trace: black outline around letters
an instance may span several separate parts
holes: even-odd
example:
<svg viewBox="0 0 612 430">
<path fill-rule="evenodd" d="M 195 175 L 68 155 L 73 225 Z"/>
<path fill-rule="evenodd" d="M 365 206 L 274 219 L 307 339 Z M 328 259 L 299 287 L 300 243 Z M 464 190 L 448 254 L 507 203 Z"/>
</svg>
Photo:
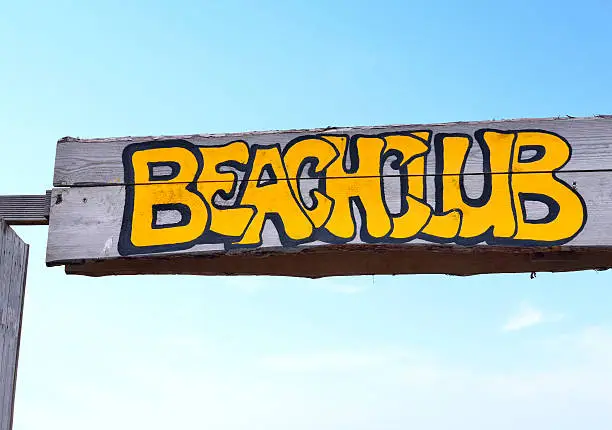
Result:
<svg viewBox="0 0 612 430">
<path fill-rule="evenodd" d="M 406 180 L 401 180 L 400 191 L 401 208 L 399 214 L 392 214 L 389 210 L 385 197 L 383 170 L 386 161 L 391 157 L 396 157 L 390 165 L 402 179 L 406 177 L 408 164 L 417 157 L 429 157 L 432 139 L 435 158 L 435 199 L 430 217 L 457 212 L 461 218 L 459 233 L 463 222 L 463 214 L 459 208 L 443 212 L 444 185 L 441 174 L 444 170 L 444 138 L 451 136 L 467 138 L 469 145 L 459 173 L 459 182 L 461 197 L 465 204 L 474 207 L 483 207 L 491 199 L 493 174 L 507 174 L 511 196 L 515 196 L 512 189 L 512 178 L 516 173 L 511 171 L 513 161 L 510 157 L 507 173 L 491 173 L 490 149 L 483 137 L 486 132 L 514 134 L 511 153 L 515 155 L 515 147 L 518 133 L 529 132 L 545 133 L 556 136 L 568 145 L 569 157 L 565 164 L 551 172 L 555 180 L 573 191 L 580 201 L 583 209 L 583 222 L 580 228 L 570 237 L 555 241 L 538 241 L 513 239 L 517 229 L 511 238 L 493 237 L 493 224 L 479 237 L 463 238 L 458 235 L 449 239 L 430 236 L 421 232 L 410 238 L 390 238 L 392 229 L 382 238 L 372 237 L 367 230 L 367 214 L 360 198 L 356 196 L 349 197 L 349 207 L 355 232 L 351 238 L 339 238 L 329 233 L 325 226 L 335 207 L 335 201 L 331 199 L 332 204 L 330 212 L 324 224 L 318 229 L 313 226 L 313 235 L 299 241 L 287 237 L 282 219 L 277 213 L 266 214 L 262 227 L 269 218 L 277 230 L 282 246 L 293 247 L 301 244 L 316 241 L 332 244 L 345 244 L 357 238 L 357 212 L 361 222 L 359 237 L 363 243 L 407 243 L 415 239 L 421 239 L 438 244 L 452 243 L 467 246 L 483 243 L 491 245 L 526 246 L 546 246 L 559 245 L 569 242 L 581 232 L 587 221 L 587 209 L 583 197 L 565 182 L 557 177 L 557 173 L 567 164 L 572 154 L 572 146 L 561 136 L 544 130 L 532 129 L 509 130 L 477 129 L 473 135 L 454 133 L 438 133 L 434 135 L 432 130 L 420 130 L 384 133 L 375 135 L 362 135 L 326 134 L 304 135 L 290 141 L 283 147 L 278 143 L 266 145 L 252 144 L 238 140 L 227 143 L 219 147 L 241 142 L 248 146 L 249 156 L 247 165 L 231 160 L 219 163 L 216 167 L 217 173 L 231 173 L 235 176 L 230 193 L 220 189 L 213 193 L 211 202 L 206 201 L 196 187 L 205 162 L 199 147 L 186 140 L 178 139 L 134 143 L 125 148 L 122 156 L 124 169 L 126 197 L 118 248 L 120 255 L 145 254 L 189 249 L 197 244 L 222 244 L 225 250 L 259 248 L 263 243 L 249 244 L 238 244 L 241 238 L 224 236 L 210 231 L 211 215 L 211 206 L 218 210 L 246 207 L 254 209 L 254 213 L 246 227 L 246 232 L 258 213 L 258 209 L 252 205 L 245 205 L 241 203 L 248 181 L 257 180 L 256 186 L 265 186 L 285 180 L 297 205 L 311 223 L 308 212 L 317 208 L 318 203 L 314 190 L 326 195 L 327 168 L 340 157 L 344 171 L 350 175 L 359 169 L 358 138 L 367 137 L 384 139 L 388 136 L 406 135 L 421 140 L 427 147 L 426 151 L 405 160 L 401 151 L 387 150 L 386 141 L 380 156 L 380 190 L 383 203 L 391 224 L 393 219 L 403 215 L 409 209 L 405 198 L 410 193 Z M 189 150 L 198 161 L 198 171 L 192 182 L 185 184 L 185 188 L 201 198 L 208 212 L 207 228 L 200 237 L 190 242 L 140 247 L 133 246 L 131 236 L 134 190 L 134 172 L 132 162 L 132 155 L 138 151 L 170 147 L 180 147 Z M 283 160 L 288 149 L 301 141 L 313 138 L 327 141 L 336 153 L 335 157 L 325 165 L 319 166 L 320 159 L 315 155 L 305 157 L 298 168 L 296 181 L 298 190 L 294 190 Z M 464 184 L 466 162 L 475 140 L 482 153 L 484 190 L 478 198 L 471 198 L 467 195 Z M 277 149 L 281 158 L 286 179 L 278 179 L 271 168 L 268 172 L 271 178 L 262 182 L 261 178 L 252 178 L 253 162 L 256 152 L 261 149 Z M 180 205 L 166 204 L 153 207 L 153 228 L 162 228 L 188 224 L 189 216 Z M 539 194 L 519 192 L 521 214 L 526 218 L 525 201 L 536 200 L 548 205 L 549 214 L 542 219 L 532 220 L 522 219 L 525 223 L 541 224 L 551 222 L 559 213 L 559 204 L 549 196 Z M 170 159 L 166 162 L 148 162 L 149 181 L 167 181 L 177 177 L 181 166 Z M 525 145 L 520 148 L 517 163 L 527 163 L 537 161 L 545 157 L 546 147 L 539 145 Z M 167 210 L 177 209 L 182 215 L 181 222 L 160 226 L 156 224 L 156 210 Z M 313 204 L 307 206 L 299 190 L 299 182 L 305 172 L 309 179 L 318 180 L 318 186 L 308 192 Z M 326 137 L 337 137 L 346 139 L 345 154 L 340 154 L 336 148 Z M 153 175 L 153 168 L 161 165 L 172 168 L 171 173 L 166 175 Z M 220 206 L 215 203 L 217 197 L 227 201 L 235 195 L 235 203 L 231 206 Z M 225 166 L 244 173 L 243 180 L 238 182 L 238 173 L 219 170 Z M 536 154 L 526 160 L 521 158 L 523 151 L 536 150 Z M 510 203 L 517 227 L 517 208 L 512 197 Z M 430 206 L 425 195 L 427 186 L 425 182 L 423 199 L 414 198 Z M 428 139 L 423 139 L 412 133 L 429 132 Z M 424 173 L 427 179 L 427 162 Z"/>
</svg>

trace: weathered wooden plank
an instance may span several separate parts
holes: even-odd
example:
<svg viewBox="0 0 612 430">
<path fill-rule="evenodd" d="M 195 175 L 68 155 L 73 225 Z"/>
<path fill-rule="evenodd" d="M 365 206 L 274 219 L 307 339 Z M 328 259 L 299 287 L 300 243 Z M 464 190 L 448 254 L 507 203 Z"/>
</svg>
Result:
<svg viewBox="0 0 612 430">
<path fill-rule="evenodd" d="M 89 261 L 84 263 L 66 265 L 66 273 L 90 276 L 155 274 L 212 275 L 270 275 L 317 278 L 332 276 L 391 274 L 433 274 L 472 275 L 488 273 L 511 273 L 552 271 L 559 272 L 594 269 L 598 271 L 612 267 L 612 248 L 548 247 L 509 248 L 505 247 L 459 247 L 447 245 L 396 246 L 364 245 L 354 245 L 349 247 L 343 246 L 315 247 L 292 253 L 278 252 L 183 256 L 150 257 L 130 259 L 113 259 Z"/>
<path fill-rule="evenodd" d="M 313 276 L 333 272 L 320 257 L 336 253 L 344 273 L 390 271 L 397 274 L 422 270 L 403 261 L 416 248 L 424 252 L 422 258 L 439 258 L 441 252 L 459 255 L 441 269 L 456 273 L 455 263 L 471 256 L 463 248 L 506 249 L 520 250 L 514 266 L 494 260 L 477 270 L 511 271 L 515 268 L 541 267 L 601 267 L 608 254 L 575 264 L 535 265 L 525 256 L 563 246 L 571 249 L 612 249 L 612 227 L 608 217 L 612 206 L 612 117 L 547 119 L 250 133 L 242 134 L 81 140 L 68 138 L 59 141 L 54 184 L 64 186 L 54 190 L 51 202 L 47 265 L 71 264 L 70 272 L 103 272 L 111 267 L 124 272 L 147 267 L 147 262 L 159 258 L 182 273 L 208 272 L 206 260 L 229 257 L 252 262 L 251 256 L 262 252 L 290 267 L 292 263 L 280 254 L 301 255 L 312 264 L 294 272 Z M 364 256 L 375 250 L 399 263 L 395 265 Z M 198 267 L 191 269 L 174 257 L 198 257 Z M 231 270 L 257 274 L 260 269 L 242 267 Z M 265 271 L 286 271 L 264 263 Z M 371 260 L 370 265 L 359 263 L 361 257 Z M 345 267 L 348 260 L 357 265 L 353 268 Z M 477 269 L 463 268 L 464 274 Z"/>
<path fill-rule="evenodd" d="M 42 195 L 14 195 L 0 196 L 0 219 L 2 219 L 7 223 L 13 225 L 47 225 L 49 216 L 49 207 L 51 190 Z"/>
<path fill-rule="evenodd" d="M 291 143 L 309 136 L 347 136 L 355 139 L 359 136 L 382 137 L 400 135 L 412 132 L 424 139 L 427 151 L 425 173 L 431 175 L 436 173 L 436 160 L 440 157 L 435 144 L 446 136 L 449 150 L 460 151 L 466 138 L 472 141 L 463 173 L 506 172 L 512 168 L 501 159 L 488 165 L 478 142 L 483 130 L 513 131 L 522 130 L 524 142 L 529 131 L 537 131 L 554 134 L 569 143 L 572 151 L 571 158 L 563 168 L 568 171 L 612 170 L 612 117 L 601 116 L 589 118 L 555 118 L 453 123 L 445 124 L 405 125 L 371 127 L 335 128 L 308 130 L 296 130 L 272 132 L 258 132 L 216 135 L 197 135 L 166 137 L 130 137 L 111 139 L 84 139 L 64 138 L 58 144 L 55 166 L 54 185 L 58 187 L 98 184 L 130 184 L 130 178 L 126 178 L 122 157 L 126 148 L 137 143 L 152 142 L 169 142 L 181 140 L 206 148 L 222 146 L 234 141 L 244 141 L 251 147 L 267 147 L 276 145 L 282 152 Z M 488 145 L 498 154 L 502 153 L 507 142 L 503 139 L 489 139 Z M 382 173 L 386 175 L 396 175 L 397 171 L 388 164 Z M 393 148 L 393 143 L 386 142 L 383 152 L 390 153 Z M 461 164 L 451 168 L 456 170 L 461 168 Z M 539 156 L 535 148 L 532 155 Z M 531 151 L 525 150 L 525 156 Z"/>
<path fill-rule="evenodd" d="M 485 175 L 475 175 L 463 181 L 471 206 L 462 200 L 460 175 L 427 178 L 405 177 L 391 181 L 379 178 L 344 178 L 326 179 L 324 189 L 316 179 L 302 179 L 299 194 L 291 194 L 292 186 L 285 180 L 258 188 L 254 183 L 248 191 L 243 182 L 235 187 L 236 193 L 229 196 L 218 196 L 217 189 L 230 191 L 228 183 L 199 183 L 197 189 L 204 199 L 186 199 L 196 195 L 183 183 L 159 185 L 84 187 L 55 189 L 52 194 L 47 263 L 51 265 L 107 259 L 178 255 L 233 254 L 255 249 L 290 252 L 325 245 L 392 245 L 398 247 L 448 244 L 466 246 L 540 247 L 555 246 L 592 247 L 612 247 L 612 172 L 562 172 L 554 175 L 550 173 L 522 173 L 493 175 L 489 201 L 475 199 L 482 193 Z M 191 206 L 192 214 L 187 226 L 181 226 L 182 214 L 172 206 L 158 212 L 157 229 L 153 228 L 152 197 L 159 203 L 169 203 L 167 197 Z M 320 207 L 313 212 L 310 191 L 318 186 Z M 281 222 L 264 218 L 264 213 L 279 210 Z M 360 196 L 360 206 L 348 198 Z M 334 201 L 325 207 L 325 196 Z M 207 206 L 203 201 L 214 201 L 214 206 Z M 256 194 L 270 187 L 269 193 Z M 208 214 L 206 220 L 201 219 L 202 212 Z"/>
<path fill-rule="evenodd" d="M 24 243 L 6 223 L 0 220 L 0 328 L 1 332 L 0 343 L 0 430 L 10 430 L 12 426 L 12 421 L 20 336 L 28 255 L 28 245 Z"/>
</svg>

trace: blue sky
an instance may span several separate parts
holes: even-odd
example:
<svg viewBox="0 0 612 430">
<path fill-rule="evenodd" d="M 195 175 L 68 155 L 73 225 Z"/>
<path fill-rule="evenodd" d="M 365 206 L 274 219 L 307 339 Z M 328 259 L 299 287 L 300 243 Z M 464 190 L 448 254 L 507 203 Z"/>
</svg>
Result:
<svg viewBox="0 0 612 430">
<path fill-rule="evenodd" d="M 144 277 L 91 279 L 65 276 L 61 268 L 44 268 L 46 227 L 21 227 L 16 230 L 32 245 L 25 309 L 14 430 L 149 429 L 425 429 L 608 429 L 612 420 L 612 274 L 605 272 L 470 277 L 418 276 L 336 278 L 313 281 L 276 278 Z M 56 1 L 3 2 L 0 15 L 0 140 L 4 163 L 0 172 L 1 194 L 40 193 L 51 187 L 55 142 L 63 136 L 99 137 L 431 122 L 612 113 L 610 4 L 607 0 L 578 2 L 558 1 L 271 2 L 125 1 Z"/>
</svg>

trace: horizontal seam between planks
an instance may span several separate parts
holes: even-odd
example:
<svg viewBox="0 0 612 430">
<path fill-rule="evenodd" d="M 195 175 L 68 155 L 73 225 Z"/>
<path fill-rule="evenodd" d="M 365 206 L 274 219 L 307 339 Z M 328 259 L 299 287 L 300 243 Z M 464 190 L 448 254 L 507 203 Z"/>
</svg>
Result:
<svg viewBox="0 0 612 430">
<path fill-rule="evenodd" d="M 278 179 L 282 181 L 303 180 L 314 180 L 353 179 L 392 178 L 415 177 L 473 176 L 496 175 L 522 175 L 550 173 L 558 174 L 577 173 L 611 173 L 612 169 L 595 169 L 573 170 L 544 171 L 516 172 L 507 171 L 503 172 L 472 172 L 460 173 L 432 174 L 428 173 L 424 174 L 407 174 L 385 175 L 326 176 L 318 178 L 314 177 L 297 177 Z M 248 182 L 257 182 L 261 179 L 235 179 L 226 181 L 212 180 L 184 181 L 171 182 L 173 181 L 160 181 L 141 183 L 134 183 L 116 182 L 110 183 L 92 182 L 90 183 L 82 182 L 71 184 L 53 184 L 58 188 L 85 188 L 117 186 L 125 186 L 129 185 L 134 186 L 176 184 L 207 183 L 225 183 Z M 223 173 L 233 173 L 231 172 L 220 172 Z"/>
</svg>

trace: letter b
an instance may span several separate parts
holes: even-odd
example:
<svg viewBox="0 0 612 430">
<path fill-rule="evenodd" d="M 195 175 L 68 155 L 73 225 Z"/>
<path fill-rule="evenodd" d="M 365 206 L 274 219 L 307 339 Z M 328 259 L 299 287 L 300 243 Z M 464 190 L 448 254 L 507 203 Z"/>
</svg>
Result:
<svg viewBox="0 0 612 430">
<path fill-rule="evenodd" d="M 195 181 L 198 177 L 203 165 L 200 153 L 194 145 L 182 140 L 136 144 L 126 148 L 123 158 L 125 172 L 126 196 L 123 221 L 119 244 L 119 252 L 124 255 L 185 249 L 193 245 L 193 241 L 200 237 L 206 229 L 210 218 L 208 205 L 198 193 Z"/>
</svg>

